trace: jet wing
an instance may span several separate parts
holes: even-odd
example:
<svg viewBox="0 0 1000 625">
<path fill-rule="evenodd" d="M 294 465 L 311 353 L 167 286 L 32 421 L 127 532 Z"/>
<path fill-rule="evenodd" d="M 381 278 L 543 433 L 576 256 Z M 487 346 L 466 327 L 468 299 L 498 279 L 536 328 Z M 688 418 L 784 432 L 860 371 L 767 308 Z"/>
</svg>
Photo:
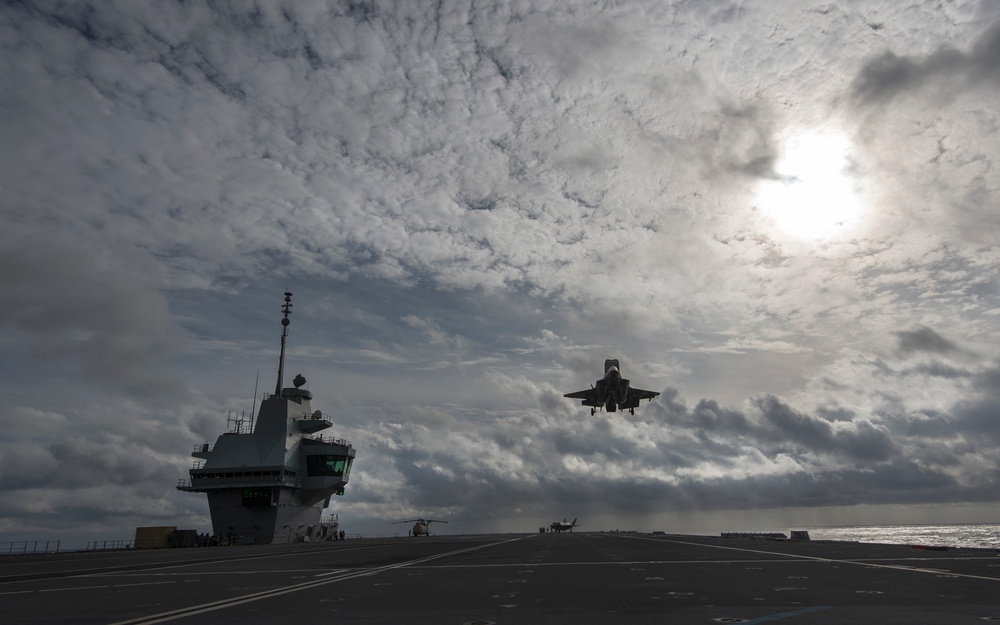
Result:
<svg viewBox="0 0 1000 625">
<path fill-rule="evenodd" d="M 646 399 L 650 400 L 661 394 L 658 392 L 651 391 L 635 388 L 630 388 L 626 402 L 622 403 L 620 407 L 627 408 L 633 408 L 638 407 L 641 400 Z"/>
<path fill-rule="evenodd" d="M 588 406 L 599 407 L 603 404 L 598 403 L 598 393 L 596 389 L 593 388 L 589 389 L 566 394 L 563 397 L 583 400 L 582 404 Z"/>
</svg>

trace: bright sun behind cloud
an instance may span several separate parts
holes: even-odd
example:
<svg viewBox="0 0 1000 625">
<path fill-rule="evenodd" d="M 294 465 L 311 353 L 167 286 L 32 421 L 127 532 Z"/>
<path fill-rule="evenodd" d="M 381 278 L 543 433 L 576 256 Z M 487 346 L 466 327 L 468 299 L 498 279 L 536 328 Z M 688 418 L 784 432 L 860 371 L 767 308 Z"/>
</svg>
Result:
<svg viewBox="0 0 1000 625">
<path fill-rule="evenodd" d="M 784 234 L 805 240 L 819 240 L 833 237 L 844 232 L 857 221 L 861 212 L 861 203 L 856 192 L 855 183 L 850 174 L 848 156 L 850 144 L 846 136 L 837 131 L 823 130 L 802 132 L 788 137 L 781 147 L 781 155 L 775 166 L 776 178 L 760 181 L 756 194 L 755 202 L 762 215 Z"/>
</svg>

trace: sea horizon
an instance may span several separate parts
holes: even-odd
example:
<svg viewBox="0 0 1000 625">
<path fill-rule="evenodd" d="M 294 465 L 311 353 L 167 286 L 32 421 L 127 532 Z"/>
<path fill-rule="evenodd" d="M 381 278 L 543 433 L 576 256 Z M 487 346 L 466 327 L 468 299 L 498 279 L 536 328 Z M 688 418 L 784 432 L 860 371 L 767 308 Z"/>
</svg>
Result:
<svg viewBox="0 0 1000 625">
<path fill-rule="evenodd" d="M 798 526 L 792 529 L 808 531 L 812 540 L 829 540 L 852 541 L 868 543 L 960 548 L 1000 549 L 1000 524 L 994 523 L 967 524 L 963 523 L 945 524 L 897 524 L 818 526 Z"/>
</svg>

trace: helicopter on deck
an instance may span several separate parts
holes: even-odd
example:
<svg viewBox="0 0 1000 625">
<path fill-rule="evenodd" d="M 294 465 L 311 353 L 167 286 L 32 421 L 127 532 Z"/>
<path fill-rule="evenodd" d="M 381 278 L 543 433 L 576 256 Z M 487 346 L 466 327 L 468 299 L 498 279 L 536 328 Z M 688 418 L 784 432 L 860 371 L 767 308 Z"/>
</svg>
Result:
<svg viewBox="0 0 1000 625">
<path fill-rule="evenodd" d="M 447 523 L 447 521 L 428 519 L 414 519 L 412 520 L 407 520 L 395 522 L 392 524 L 414 523 L 410 534 L 415 537 L 422 535 L 430 536 L 430 523 Z"/>
</svg>

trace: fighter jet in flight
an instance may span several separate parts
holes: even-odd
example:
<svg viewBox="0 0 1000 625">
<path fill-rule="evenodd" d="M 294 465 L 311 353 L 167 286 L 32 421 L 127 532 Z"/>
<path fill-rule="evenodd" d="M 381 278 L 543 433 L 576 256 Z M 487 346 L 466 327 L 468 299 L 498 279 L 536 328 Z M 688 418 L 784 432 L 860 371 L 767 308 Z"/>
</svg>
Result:
<svg viewBox="0 0 1000 625">
<path fill-rule="evenodd" d="M 583 399 L 582 404 L 591 407 L 591 415 L 595 414 L 597 408 L 601 408 L 611 412 L 628 409 L 631 415 L 642 399 L 650 400 L 661 393 L 630 387 L 630 380 L 621 377 L 618 359 L 606 359 L 605 364 L 605 374 L 603 379 L 596 381 L 596 387 L 586 390 L 565 394 L 566 398 Z"/>
</svg>

